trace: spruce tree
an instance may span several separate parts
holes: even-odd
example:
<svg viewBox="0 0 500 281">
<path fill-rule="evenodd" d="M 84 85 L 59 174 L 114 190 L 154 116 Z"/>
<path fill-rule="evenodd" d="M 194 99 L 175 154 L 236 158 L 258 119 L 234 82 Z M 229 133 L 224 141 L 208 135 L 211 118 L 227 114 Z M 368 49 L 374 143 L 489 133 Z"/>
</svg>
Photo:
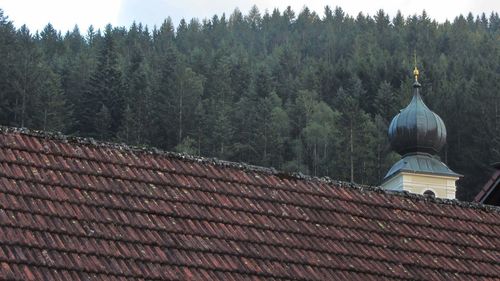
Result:
<svg viewBox="0 0 500 281">
<path fill-rule="evenodd" d="M 106 29 L 99 56 L 96 69 L 89 79 L 86 93 L 82 96 L 79 106 L 78 104 L 80 119 L 79 130 L 81 134 L 89 136 L 97 136 L 101 137 L 105 136 L 114 137 L 120 127 L 124 106 L 124 88 L 122 82 L 122 74 L 118 64 L 118 55 L 116 51 L 112 28 L 109 24 Z M 96 114 L 103 111 L 103 108 L 109 112 L 110 120 L 109 128 L 110 132 L 103 134 L 101 125 L 98 130 L 98 124 L 103 123 Z"/>
<path fill-rule="evenodd" d="M 423 13 L 408 17 L 399 12 L 391 19 L 382 9 L 374 15 L 349 15 L 340 8 L 326 8 L 322 17 L 306 7 L 297 14 L 290 8 L 261 12 L 254 6 L 247 14 L 236 11 L 229 16 L 217 15 L 202 21 L 191 19 L 182 20 L 176 30 L 169 19 L 151 33 L 143 24 L 137 22 L 129 28 L 106 28 L 103 32 L 90 26 L 84 36 L 77 27 L 63 35 L 49 24 L 38 34 L 31 34 L 26 27 L 16 29 L 0 9 L 0 124 L 62 131 L 71 134 L 123 141 L 239 161 L 372 184 L 378 184 L 396 155 L 390 152 L 385 134 L 390 119 L 409 101 L 412 81 L 409 72 L 413 67 L 413 48 L 417 51 L 425 102 L 447 123 L 448 143 L 440 156 L 451 168 L 466 176 L 459 183 L 458 198 L 470 200 L 488 176 L 490 163 L 499 161 L 499 77 L 500 51 L 498 37 L 500 22 L 498 13 L 459 15 L 451 22 L 438 23 Z"/>
<path fill-rule="evenodd" d="M 67 126 L 71 126 L 69 117 L 71 113 L 71 108 L 66 101 L 66 97 L 63 93 L 59 76 L 48 69 L 45 73 L 45 78 L 39 93 L 38 107 L 42 110 L 40 119 L 41 123 L 39 127 L 44 130 L 49 131 L 56 131 L 61 132 L 66 131 Z"/>
<path fill-rule="evenodd" d="M 7 125 L 12 125 L 13 121 L 15 100 L 15 93 L 12 82 L 13 76 L 12 68 L 13 68 L 19 63 L 16 59 L 14 54 L 17 52 L 19 43 L 16 39 L 16 32 L 12 23 L 4 13 L 2 9 L 0 9 L 0 124 Z"/>
<path fill-rule="evenodd" d="M 23 127 L 36 127 L 36 112 L 39 108 L 36 108 L 39 90 L 44 82 L 43 78 L 44 71 L 41 52 L 29 30 L 24 24 L 17 32 L 18 49 L 16 51 L 15 58 L 17 62 L 11 69 L 12 79 L 8 82 L 11 83 L 14 94 L 13 112 L 14 114 L 12 123 L 16 126 Z"/>
</svg>

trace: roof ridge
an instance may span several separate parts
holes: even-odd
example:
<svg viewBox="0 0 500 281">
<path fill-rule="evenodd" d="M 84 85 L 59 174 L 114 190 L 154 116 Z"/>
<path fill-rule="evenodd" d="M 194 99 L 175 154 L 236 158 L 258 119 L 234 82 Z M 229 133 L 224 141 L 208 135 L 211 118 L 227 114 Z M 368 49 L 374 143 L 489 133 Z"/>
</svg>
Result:
<svg viewBox="0 0 500 281">
<path fill-rule="evenodd" d="M 283 178 L 287 178 L 305 181 L 318 182 L 329 184 L 334 184 L 340 187 L 387 194 L 417 201 L 423 201 L 444 205 L 448 205 L 457 206 L 463 208 L 473 209 L 496 213 L 500 214 L 500 207 L 473 202 L 461 201 L 454 199 L 446 199 L 411 193 L 404 191 L 392 191 L 386 190 L 378 186 L 371 186 L 331 179 L 327 176 L 321 177 L 306 175 L 300 172 L 287 172 L 278 170 L 272 167 L 266 167 L 248 164 L 243 162 L 234 162 L 211 157 L 194 156 L 189 154 L 172 152 L 148 146 L 137 146 L 105 141 L 99 141 L 89 137 L 82 137 L 65 135 L 59 132 L 53 132 L 24 128 L 4 126 L 0 125 L 0 134 L 5 134 L 16 133 L 39 138 L 47 139 L 69 143 L 73 143 L 120 150 L 132 153 L 143 153 L 177 159 L 184 161 L 200 162 L 210 164 L 221 167 L 231 168 L 240 170 L 277 176 Z"/>
</svg>

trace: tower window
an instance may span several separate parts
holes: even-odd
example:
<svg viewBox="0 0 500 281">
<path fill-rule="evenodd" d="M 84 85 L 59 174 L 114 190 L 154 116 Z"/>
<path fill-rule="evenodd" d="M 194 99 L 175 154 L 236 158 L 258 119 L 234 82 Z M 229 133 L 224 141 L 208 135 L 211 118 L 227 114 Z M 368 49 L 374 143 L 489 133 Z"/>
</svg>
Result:
<svg viewBox="0 0 500 281">
<path fill-rule="evenodd" d="M 434 192 L 430 190 L 426 190 L 423 194 L 430 197 L 435 197 L 435 193 Z"/>
</svg>

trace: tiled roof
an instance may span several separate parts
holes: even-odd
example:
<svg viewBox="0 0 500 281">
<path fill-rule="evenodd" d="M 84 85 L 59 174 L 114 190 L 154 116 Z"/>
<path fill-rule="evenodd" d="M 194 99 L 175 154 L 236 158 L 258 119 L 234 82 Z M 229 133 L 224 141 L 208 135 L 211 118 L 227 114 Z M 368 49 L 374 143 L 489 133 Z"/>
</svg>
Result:
<svg viewBox="0 0 500 281">
<path fill-rule="evenodd" d="M 374 188 L 351 185 L 326 179 L 317 179 L 284 174 L 268 169 L 126 147 L 15 129 L 1 128 L 0 136 L 0 280 L 392 280 L 500 280 L 500 212 L 498 208 L 429 198 L 405 193 L 393 194 Z"/>
<path fill-rule="evenodd" d="M 491 177 L 485 184 L 478 194 L 477 194 L 473 202 L 476 202 L 500 206 L 500 162 L 494 164 L 491 166 L 495 169 Z"/>
</svg>

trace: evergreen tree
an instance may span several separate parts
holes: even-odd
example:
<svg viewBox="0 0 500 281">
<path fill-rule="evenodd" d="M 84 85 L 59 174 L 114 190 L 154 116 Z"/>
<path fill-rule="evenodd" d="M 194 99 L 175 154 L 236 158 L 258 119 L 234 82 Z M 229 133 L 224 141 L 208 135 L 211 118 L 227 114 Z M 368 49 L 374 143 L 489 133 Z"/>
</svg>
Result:
<svg viewBox="0 0 500 281">
<path fill-rule="evenodd" d="M 310 169 L 314 175 L 328 175 L 333 163 L 329 158 L 331 150 L 335 151 L 337 149 L 336 144 L 337 131 L 338 113 L 333 111 L 325 102 L 316 102 L 313 106 L 311 115 L 306 125 L 302 131 L 302 136 L 304 140 L 311 163 Z"/>
<path fill-rule="evenodd" d="M 346 14 L 340 7 L 326 7 L 321 17 L 307 7 L 296 13 L 289 6 L 284 10 L 261 11 L 255 6 L 245 14 L 236 9 L 228 18 L 223 13 L 202 21 L 195 19 L 182 20 L 175 31 L 170 18 L 151 32 L 142 23 L 135 23 L 129 28 L 108 26 L 103 32 L 90 26 L 84 36 L 77 27 L 63 35 L 49 24 L 38 34 L 31 34 L 25 26 L 16 29 L 0 8 L 0 124 L 61 131 L 71 134 L 155 146 L 166 149 L 250 163 L 376 185 L 399 156 L 390 150 L 385 132 L 391 119 L 411 98 L 413 51 L 417 51 L 421 73 L 422 93 L 427 105 L 442 117 L 448 128 L 448 142 L 440 156 L 453 169 L 466 176 L 459 182 L 458 199 L 471 200 L 489 175 L 489 163 L 500 161 L 500 91 L 500 75 L 497 68 L 500 63 L 500 22 L 498 13 L 457 15 L 456 20 L 437 23 L 424 12 L 406 17 L 399 12 L 392 18 L 381 9 L 374 16 Z"/>
<path fill-rule="evenodd" d="M 175 106 L 178 100 L 176 96 L 176 82 L 178 74 L 179 64 L 179 55 L 176 49 L 172 48 L 168 48 L 163 58 L 159 71 L 159 81 L 156 89 L 153 89 L 151 111 L 153 112 L 151 130 L 149 138 L 152 144 L 158 147 L 173 149 L 178 141 L 178 130 L 176 130 L 178 122 L 175 121 L 177 117 Z"/>
<path fill-rule="evenodd" d="M 194 116 L 194 112 L 200 101 L 201 96 L 203 92 L 203 86 L 204 78 L 197 74 L 190 68 L 186 68 L 180 71 L 176 87 L 177 91 L 176 95 L 178 100 L 175 104 L 175 110 L 177 117 L 176 119 L 178 123 L 177 128 L 178 134 L 178 143 L 181 143 L 184 139 L 186 135 L 193 135 L 195 132 L 196 125 L 193 119 L 188 117 Z"/>
<path fill-rule="evenodd" d="M 231 81 L 230 76 L 231 66 L 229 58 L 221 51 L 216 56 L 211 67 L 210 75 L 207 79 L 205 94 L 211 97 L 205 102 L 205 108 L 209 122 L 206 129 L 206 134 L 208 137 L 208 145 L 210 149 L 209 155 L 215 155 L 222 158 L 229 158 L 232 154 L 232 144 L 234 128 L 231 122 L 232 110 L 232 106 L 234 99 L 234 93 L 231 87 Z"/>
<path fill-rule="evenodd" d="M 46 76 L 40 89 L 39 108 L 43 110 L 41 118 L 41 124 L 40 128 L 47 131 L 65 131 L 68 124 L 71 111 L 71 107 L 67 105 L 65 96 L 62 90 L 59 76 L 49 69 L 45 72 Z"/>
<path fill-rule="evenodd" d="M 81 115 L 79 115 L 82 111 L 79 107 L 87 88 L 87 83 L 93 70 L 94 60 L 91 59 L 90 49 L 87 45 L 85 39 L 80 33 L 78 27 L 75 27 L 72 32 L 69 32 L 63 40 L 63 43 L 67 51 L 61 59 L 63 61 L 60 72 L 61 87 L 65 98 L 66 104 L 71 110 L 68 111 L 69 115 L 65 125 L 66 132 L 73 133 L 79 132 L 78 131 Z"/>
<path fill-rule="evenodd" d="M 140 133 L 136 131 L 140 128 L 141 124 L 136 121 L 134 114 L 129 104 L 127 104 L 124 111 L 122 124 L 119 132 L 118 133 L 118 138 L 126 143 L 135 143 L 137 144 L 135 137 L 137 137 Z"/>
<path fill-rule="evenodd" d="M 287 145 L 290 140 L 289 136 L 290 132 L 290 124 L 289 117 L 286 111 L 280 106 L 275 106 L 271 112 L 271 116 L 268 125 L 268 131 L 269 133 L 267 137 L 268 141 L 268 159 L 265 159 L 267 166 L 272 166 L 282 169 L 285 162 L 286 152 L 285 150 Z"/>
<path fill-rule="evenodd" d="M 105 135 L 114 136 L 120 127 L 124 104 L 124 90 L 122 82 L 122 73 L 118 66 L 118 61 L 112 28 L 109 24 L 106 28 L 104 40 L 102 44 L 97 66 L 88 83 L 88 90 L 83 96 L 78 106 L 80 119 L 79 130 L 83 135 L 97 136 L 101 136 Z M 97 114 L 99 112 L 103 113 L 104 108 L 110 117 L 109 132 L 105 134 L 100 131 L 103 127 L 97 125 L 102 123 Z"/>
<path fill-rule="evenodd" d="M 12 70 L 12 78 L 10 81 L 14 94 L 14 105 L 13 103 L 14 114 L 12 123 L 16 126 L 25 127 L 35 127 L 36 111 L 35 105 L 37 104 L 38 94 L 43 82 L 43 76 L 44 72 L 41 53 L 38 47 L 36 46 L 35 41 L 27 27 L 24 25 L 17 31 L 18 49 L 16 55 L 16 63 Z"/>
<path fill-rule="evenodd" d="M 347 90 L 340 88 L 337 93 L 338 99 L 337 103 L 341 111 L 340 125 L 341 125 L 341 146 L 339 155 L 340 163 L 339 171 L 343 171 L 341 178 L 347 178 L 352 182 L 358 182 L 363 183 L 374 180 L 373 175 L 373 158 L 376 152 L 373 141 L 374 139 L 375 128 L 368 114 L 361 109 L 359 102 L 359 97 L 363 95 L 364 89 L 354 80 L 352 88 Z"/>
<path fill-rule="evenodd" d="M 13 122 L 15 99 L 16 101 L 14 86 L 12 82 L 13 76 L 12 68 L 14 68 L 18 62 L 15 58 L 15 54 L 18 49 L 18 42 L 16 40 L 16 32 L 12 23 L 4 13 L 2 9 L 0 9 L 0 124 L 7 125 L 11 125 Z"/>
<path fill-rule="evenodd" d="M 42 31 L 40 34 L 40 43 L 41 49 L 46 61 L 54 67 L 58 67 L 59 62 L 56 60 L 60 59 L 64 51 L 64 46 L 62 41 L 61 34 L 55 30 L 53 26 L 49 23 Z"/>
<path fill-rule="evenodd" d="M 387 125 L 391 120 L 397 113 L 400 108 L 401 110 L 400 99 L 392 87 L 387 81 L 382 81 L 375 97 L 374 103 L 375 113 L 382 117 Z"/>
<path fill-rule="evenodd" d="M 126 80 L 124 84 L 125 96 L 124 100 L 125 108 L 123 115 L 123 121 L 120 129 L 118 133 L 118 137 L 128 143 L 140 144 L 145 141 L 146 135 L 145 131 L 151 130 L 152 122 L 150 116 L 148 113 L 151 109 L 151 102 L 152 94 L 143 55 L 137 45 L 132 47 L 132 52 L 128 68 L 126 71 Z"/>
<path fill-rule="evenodd" d="M 107 105 L 101 104 L 101 106 L 99 110 L 96 115 L 95 123 L 96 133 L 96 137 L 102 140 L 105 140 L 110 138 L 111 125 L 112 121 L 110 112 L 106 106 Z"/>
</svg>

